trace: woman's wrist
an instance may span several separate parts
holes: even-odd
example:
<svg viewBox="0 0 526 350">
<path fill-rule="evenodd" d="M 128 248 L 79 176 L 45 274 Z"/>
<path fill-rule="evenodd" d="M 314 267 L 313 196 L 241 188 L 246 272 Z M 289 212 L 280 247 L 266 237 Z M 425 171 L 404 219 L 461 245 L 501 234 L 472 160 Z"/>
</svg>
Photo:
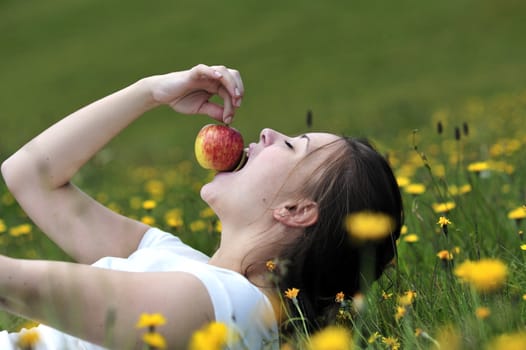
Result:
<svg viewBox="0 0 526 350">
<path fill-rule="evenodd" d="M 158 102 L 154 97 L 153 89 L 157 76 L 150 76 L 141 79 L 132 84 L 132 87 L 134 87 L 141 97 L 144 102 L 145 107 L 145 111 L 153 109 L 161 105 L 163 103 Z"/>
</svg>

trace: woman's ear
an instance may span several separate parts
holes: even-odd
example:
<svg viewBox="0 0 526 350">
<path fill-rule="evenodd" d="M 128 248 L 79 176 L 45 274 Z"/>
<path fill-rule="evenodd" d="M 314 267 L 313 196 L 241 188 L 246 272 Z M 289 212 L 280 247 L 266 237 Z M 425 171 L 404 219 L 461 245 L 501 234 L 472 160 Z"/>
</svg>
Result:
<svg viewBox="0 0 526 350">
<path fill-rule="evenodd" d="M 274 209 L 273 214 L 274 219 L 287 226 L 294 227 L 307 227 L 312 225 L 318 221 L 318 207 L 317 203 L 311 200 L 302 200 L 292 204 L 293 203 L 284 204 Z"/>
</svg>

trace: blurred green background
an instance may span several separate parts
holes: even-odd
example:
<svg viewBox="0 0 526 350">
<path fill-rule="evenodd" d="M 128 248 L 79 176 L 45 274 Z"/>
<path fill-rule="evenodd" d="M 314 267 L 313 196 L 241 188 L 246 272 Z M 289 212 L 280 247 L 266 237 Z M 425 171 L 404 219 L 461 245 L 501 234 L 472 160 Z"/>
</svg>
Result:
<svg viewBox="0 0 526 350">
<path fill-rule="evenodd" d="M 234 124 L 249 142 L 256 139 L 261 129 L 268 126 L 290 134 L 306 132 L 306 111 L 313 110 L 313 129 L 372 138 L 382 148 L 400 156 L 396 169 L 399 176 L 418 165 L 426 176 L 410 175 L 413 182 L 425 181 L 429 188 L 425 201 L 406 195 L 406 221 L 411 231 L 421 234 L 423 245 L 402 242 L 401 284 L 393 290 L 417 289 L 422 302 L 414 325 L 433 328 L 443 320 L 465 320 L 471 313 L 464 293 L 432 287 L 436 270 L 436 250 L 463 245 L 459 259 L 505 251 L 515 271 L 524 271 L 524 256 L 507 249 L 519 249 L 515 225 L 511 229 L 505 212 L 525 202 L 524 158 L 520 154 L 526 96 L 526 47 L 524 43 L 526 2 L 518 0 L 464 0 L 422 1 L 413 0 L 327 1 L 188 1 L 16 0 L 0 0 L 0 162 L 40 131 L 71 112 L 145 76 L 189 68 L 198 63 L 224 64 L 241 71 L 247 92 Z M 184 224 L 172 230 L 189 244 L 210 253 L 218 239 L 215 219 L 202 214 L 203 204 L 196 192 L 209 173 L 197 167 L 192 151 L 195 134 L 209 119 L 203 116 L 180 116 L 163 106 L 150 112 L 123 132 L 78 175 L 75 182 L 109 207 L 133 216 L 154 215 L 160 228 L 168 228 L 163 215 L 173 209 L 181 210 Z M 441 187 L 428 174 L 419 155 L 412 150 L 412 130 L 424 130 L 417 136 L 436 170 L 444 163 L 450 185 L 465 184 L 464 161 L 485 160 L 496 139 L 515 137 L 519 145 L 513 159 L 504 157 L 518 171 L 475 180 L 471 199 L 457 198 L 460 210 L 454 211 L 451 244 L 443 245 L 442 236 L 435 236 L 436 216 L 430 207 Z M 67 259 L 66 255 L 35 229 L 34 233 L 16 237 L 10 231 L 29 221 L 0 182 L 0 248 L 2 254 L 32 258 Z M 495 330 L 524 320 L 524 305 L 519 309 L 511 302 L 496 320 Z M 166 187 L 153 214 L 142 209 L 141 202 L 153 194 L 147 188 L 151 181 Z M 394 303 L 373 306 L 372 319 L 383 313 L 389 316 L 377 322 L 391 330 Z M 458 126 L 469 119 L 470 135 L 453 144 L 453 126 Z M 21 322 L 0 311 L 0 329 L 15 329 Z M 435 131 L 437 119 L 445 123 L 445 134 L 438 136 Z M 405 339 L 415 343 L 414 329 L 405 326 Z M 523 274 L 513 274 L 514 284 L 524 286 Z M 192 229 L 194 223 L 205 222 L 205 228 Z"/>
<path fill-rule="evenodd" d="M 81 106 L 148 75 L 189 68 L 197 63 L 222 64 L 237 68 L 242 74 L 246 87 L 246 97 L 233 125 L 242 131 L 248 141 L 256 139 L 261 128 L 270 127 L 289 133 L 304 132 L 306 110 L 313 110 L 313 129 L 371 137 L 389 144 L 392 139 L 413 129 L 429 126 L 430 114 L 438 107 L 454 105 L 471 96 L 483 97 L 523 90 L 526 69 L 526 47 L 524 43 L 526 3 L 518 0 L 372 1 L 292 1 L 270 2 L 240 0 L 226 1 L 138 1 L 64 0 L 38 1 L 1 0 L 0 5 L 0 123 L 2 134 L 0 141 L 0 158 L 4 159 L 43 128 Z M 209 122 L 205 117 L 176 116 L 165 107 L 149 113 L 110 144 L 108 156 L 118 166 L 121 161 L 142 163 L 149 162 L 167 164 L 181 158 L 192 159 L 191 148 L 195 134 L 203 124 Z"/>
</svg>

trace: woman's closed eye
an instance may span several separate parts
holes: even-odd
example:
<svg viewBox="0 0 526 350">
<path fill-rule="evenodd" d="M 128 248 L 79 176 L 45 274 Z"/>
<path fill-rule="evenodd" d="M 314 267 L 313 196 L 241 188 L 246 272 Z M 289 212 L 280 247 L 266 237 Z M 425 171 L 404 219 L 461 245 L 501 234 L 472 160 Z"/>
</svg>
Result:
<svg viewBox="0 0 526 350">
<path fill-rule="evenodd" d="M 286 146 L 290 148 L 290 149 L 294 149 L 293 145 L 288 141 L 286 140 L 284 141 L 286 145 Z"/>
</svg>

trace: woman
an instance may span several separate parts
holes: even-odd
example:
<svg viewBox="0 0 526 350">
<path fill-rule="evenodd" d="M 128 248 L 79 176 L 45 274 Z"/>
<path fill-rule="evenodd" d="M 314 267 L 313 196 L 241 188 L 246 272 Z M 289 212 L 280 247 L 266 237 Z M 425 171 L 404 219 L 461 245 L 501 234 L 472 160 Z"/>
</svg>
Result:
<svg viewBox="0 0 526 350">
<path fill-rule="evenodd" d="M 350 244 L 342 223 L 348 213 L 364 210 L 380 211 L 392 216 L 396 222 L 390 235 L 371 247 L 368 263 L 374 271 L 370 279 L 376 278 L 395 253 L 394 241 L 400 232 L 402 208 L 398 188 L 388 164 L 367 144 L 326 133 L 313 133 L 291 138 L 269 129 L 262 130 L 259 142 L 249 145 L 247 164 L 237 172 L 219 174 L 201 189 L 201 196 L 221 219 L 223 231 L 219 249 L 209 258 L 184 244 L 176 237 L 111 211 L 84 194 L 70 182 L 73 175 L 99 150 L 134 120 L 156 106 L 166 105 L 183 114 L 206 114 L 218 121 L 230 123 L 241 103 L 245 91 L 238 71 L 221 66 L 198 65 L 190 70 L 148 77 L 73 113 L 41 133 L 2 164 L 2 173 L 9 189 L 32 220 L 78 263 L 21 260 L 0 256 L 0 304 L 3 309 L 44 323 L 52 327 L 40 326 L 42 348 L 59 348 L 63 342 L 66 348 L 97 349 L 101 346 L 118 349 L 139 348 L 142 340 L 134 325 L 142 313 L 163 313 L 168 323 L 159 329 L 170 348 L 184 348 L 195 330 L 214 320 L 225 323 L 236 333 L 230 345 L 234 348 L 278 348 L 278 324 L 282 319 L 278 299 L 285 288 L 300 288 L 299 299 L 311 330 L 331 321 L 322 318 L 334 303 L 334 295 L 341 290 L 351 295 L 363 287 L 360 270 L 362 245 Z M 7 350 L 19 335 L 2 332 L 0 336 L 0 347 Z M 278 262 L 277 279 L 268 279 L 268 260 Z M 208 101 L 215 94 L 224 100 L 222 106 Z"/>
</svg>

